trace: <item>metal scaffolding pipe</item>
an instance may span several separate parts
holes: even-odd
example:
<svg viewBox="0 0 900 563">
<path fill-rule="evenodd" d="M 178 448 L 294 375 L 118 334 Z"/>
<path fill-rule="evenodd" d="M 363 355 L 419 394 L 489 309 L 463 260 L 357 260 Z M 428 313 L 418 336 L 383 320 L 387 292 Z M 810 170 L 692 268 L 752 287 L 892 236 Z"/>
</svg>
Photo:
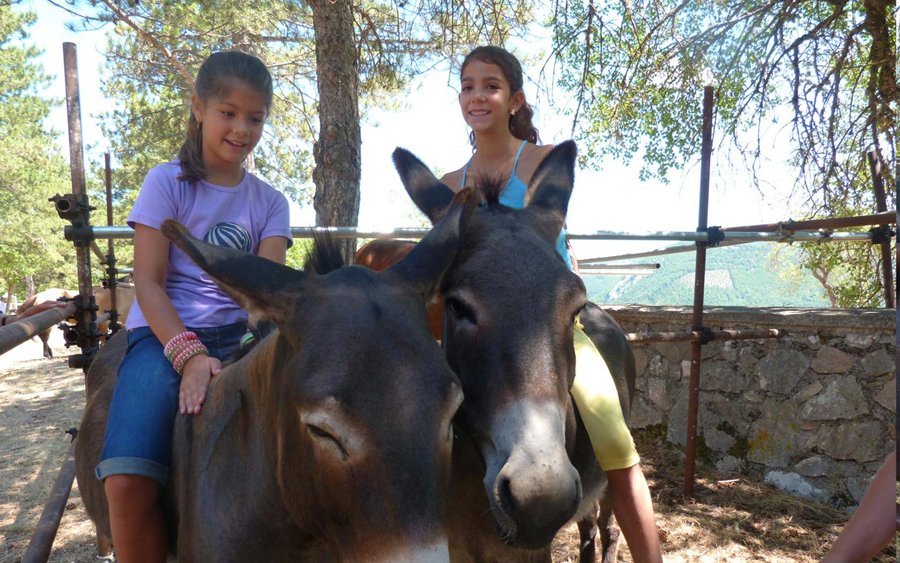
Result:
<svg viewBox="0 0 900 563">
<path fill-rule="evenodd" d="M 743 242 L 778 242 L 817 241 L 868 242 L 872 240 L 872 234 L 868 232 L 850 233 L 835 233 L 801 232 L 790 234 L 767 232 L 730 231 L 721 233 L 724 242 L 719 242 L 721 246 Z M 337 238 L 397 238 L 420 239 L 427 233 L 428 229 L 407 228 L 390 231 L 379 231 L 361 230 L 355 227 L 291 227 L 291 234 L 297 238 L 311 238 L 317 233 L 328 233 Z M 567 237 L 571 240 L 662 240 L 704 242 L 710 242 L 710 235 L 706 232 L 679 231 L 647 233 L 643 234 L 605 231 L 597 231 L 588 233 L 568 233 Z M 122 239 L 133 239 L 134 231 L 128 226 L 91 226 L 91 230 L 95 238 Z M 66 226 L 67 239 L 73 238 L 70 234 L 75 227 Z M 591 260 L 611 260 L 605 257 Z M 637 257 L 641 254 L 630 254 L 629 257 Z"/>
<path fill-rule="evenodd" d="M 102 252 L 96 242 L 97 241 L 92 241 L 90 246 L 94 254 L 98 259 L 101 264 L 105 264 L 106 256 Z"/>
<path fill-rule="evenodd" d="M 52 490 L 49 500 L 45 506 L 22 560 L 22 563 L 45 563 L 49 558 L 51 551 L 66 505 L 75 475 L 74 454 L 74 441 L 69 447 L 64 461 Z"/>
<path fill-rule="evenodd" d="M 637 345 L 662 342 L 690 342 L 708 340 L 749 340 L 771 338 L 780 338 L 786 333 L 778 329 L 761 329 L 759 330 L 731 330 L 709 331 L 662 332 L 627 333 L 626 338 L 633 344 Z"/>
<path fill-rule="evenodd" d="M 645 270 L 639 269 L 635 270 L 623 269 L 610 270 L 604 269 L 597 270 L 593 269 L 589 266 L 584 267 L 579 267 L 578 273 L 583 276 L 586 275 L 622 276 L 651 276 L 654 272 L 650 270 Z"/>
<path fill-rule="evenodd" d="M 872 234 L 868 232 L 852 233 L 810 232 L 783 233 L 771 232 L 730 231 L 719 233 L 721 240 L 727 242 L 785 242 L 808 241 L 825 241 L 836 240 L 844 242 L 868 242 L 872 240 Z M 567 239 L 574 240 L 661 240 L 705 242 L 715 242 L 715 236 L 705 231 L 697 232 L 661 232 L 640 234 L 632 233 L 616 233 L 604 231 L 598 231 L 593 233 L 568 233 Z"/>
<path fill-rule="evenodd" d="M 65 228 L 67 234 L 72 227 L 88 231 L 91 227 L 89 218 L 90 208 L 86 190 L 83 157 L 82 132 L 76 45 L 66 41 L 63 46 L 66 101 L 70 150 L 70 169 L 75 207 L 80 212 L 69 218 L 74 224 Z M 76 362 L 86 369 L 99 346 L 96 336 L 94 302 L 92 287 L 90 245 L 77 241 L 75 245 L 78 282 L 79 287 L 77 325 L 82 334 L 89 335 L 79 343 L 83 353 L 78 357 L 69 356 L 70 367 L 76 367 Z M 58 213 L 61 201 L 56 201 Z"/>
<path fill-rule="evenodd" d="M 113 239 L 107 239 L 108 253 L 104 261 L 107 265 L 107 284 L 110 295 L 110 309 L 111 313 L 107 313 L 107 317 L 112 317 L 110 325 L 110 330 L 116 332 L 119 328 L 118 318 L 117 293 L 116 263 L 114 243 Z M 109 153 L 107 152 L 104 159 L 106 204 L 107 225 L 112 226 L 113 222 L 112 189 L 111 168 L 111 158 Z M 103 321 L 97 320 L 98 324 Z"/>
<path fill-rule="evenodd" d="M 688 497 L 693 496 L 694 490 L 700 372 L 702 358 L 701 349 L 703 343 L 700 339 L 691 341 L 690 378 L 688 392 L 688 416 L 686 432 L 685 464 L 683 494 Z M 713 88 L 708 86 L 704 88 L 702 132 L 700 186 L 698 233 L 706 231 L 708 226 L 708 208 L 712 145 L 713 107 Z M 697 241 L 692 324 L 692 331 L 701 331 L 705 285 L 706 251 L 707 245 Z"/>
<path fill-rule="evenodd" d="M 52 327 L 56 324 L 74 315 L 76 311 L 76 303 L 70 302 L 64 307 L 56 307 L 0 327 L 0 355 L 8 351 L 29 339 Z"/>
<path fill-rule="evenodd" d="M 637 270 L 655 270 L 661 267 L 660 263 L 625 264 L 611 264 L 595 263 L 590 261 L 578 260 L 579 268 L 583 265 L 587 268 L 599 270 L 620 270 L 624 269 Z"/>
<path fill-rule="evenodd" d="M 730 227 L 721 229 L 723 231 L 792 231 L 856 227 L 863 226 L 896 224 L 896 214 L 889 212 L 880 212 L 875 214 L 851 217 L 842 217 L 798 221 L 790 220 L 777 223 Z"/>
<path fill-rule="evenodd" d="M 63 44 L 65 84 L 70 154 L 70 169 L 72 189 L 73 194 L 86 199 L 86 192 L 83 154 L 82 133 L 76 47 L 74 43 L 67 42 Z M 90 249 L 83 246 L 76 246 L 78 272 L 79 292 L 83 299 L 89 298 L 91 281 L 90 276 Z"/>
<path fill-rule="evenodd" d="M 652 257 L 687 252 L 696 252 L 696 244 L 689 245 L 681 245 L 656 249 L 648 251 L 624 254 L 583 259 L 578 262 L 580 263 L 584 262 L 588 265 L 594 262 L 602 262 L 631 259 Z M 737 242 L 724 242 L 719 244 L 718 247 L 732 246 L 742 244 L 746 244 L 746 242 L 735 241 Z"/>
<path fill-rule="evenodd" d="M 884 288 L 886 308 L 895 308 L 895 293 L 891 247 L 891 241 L 887 239 L 880 242 L 882 278 Z M 877 211 L 886 213 L 886 198 L 881 171 L 882 162 L 879 154 L 871 150 L 867 155 L 875 195 Z M 892 213 L 892 214 L 896 223 L 896 213 Z"/>
</svg>

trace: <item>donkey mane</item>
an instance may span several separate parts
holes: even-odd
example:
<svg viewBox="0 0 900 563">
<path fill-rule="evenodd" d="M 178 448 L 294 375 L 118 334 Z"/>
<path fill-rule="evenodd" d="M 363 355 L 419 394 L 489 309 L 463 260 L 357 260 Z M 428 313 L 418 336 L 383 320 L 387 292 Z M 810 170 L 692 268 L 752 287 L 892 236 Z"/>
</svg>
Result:
<svg viewBox="0 0 900 563">
<path fill-rule="evenodd" d="M 323 275 L 341 268 L 347 265 L 342 255 L 339 241 L 332 234 L 325 232 L 314 232 L 313 237 L 313 246 L 306 252 L 306 264 L 304 268 L 304 272 Z"/>
<path fill-rule="evenodd" d="M 487 206 L 492 207 L 498 205 L 500 195 L 507 183 L 507 179 L 501 176 L 495 176 L 481 175 L 475 178 L 475 184 L 473 189 L 475 197 L 479 197 Z"/>
<path fill-rule="evenodd" d="M 323 275 L 347 265 L 340 251 L 340 245 L 337 239 L 329 233 L 319 233 L 313 232 L 313 245 L 306 251 L 306 264 L 303 271 L 313 274 Z M 266 336 L 277 328 L 274 322 L 264 318 L 258 320 L 256 326 L 250 330 L 254 337 L 243 342 L 239 348 L 232 353 L 225 363 L 227 365 L 234 363 L 250 353 Z"/>
</svg>

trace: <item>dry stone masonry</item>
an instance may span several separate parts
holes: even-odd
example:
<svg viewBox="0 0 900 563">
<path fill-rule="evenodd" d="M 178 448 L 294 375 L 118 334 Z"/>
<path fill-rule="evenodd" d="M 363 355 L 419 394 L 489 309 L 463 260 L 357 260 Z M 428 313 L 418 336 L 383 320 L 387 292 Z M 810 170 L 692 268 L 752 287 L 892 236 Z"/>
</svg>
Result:
<svg viewBox="0 0 900 563">
<path fill-rule="evenodd" d="M 718 341 L 703 346 L 698 421 L 698 460 L 722 471 L 754 476 L 799 496 L 843 506 L 857 505 L 882 460 L 894 449 L 896 406 L 896 328 L 894 310 L 862 309 L 807 309 L 721 307 L 705 309 L 704 325 L 714 330 L 779 328 L 788 333 L 781 339 Z M 670 443 L 685 445 L 691 346 L 687 342 L 635 345 L 637 364 L 637 391 L 630 423 L 636 429 L 663 428 Z M 636 306 L 610 306 L 606 308 L 628 332 L 689 331 L 692 316 L 690 307 Z"/>
</svg>

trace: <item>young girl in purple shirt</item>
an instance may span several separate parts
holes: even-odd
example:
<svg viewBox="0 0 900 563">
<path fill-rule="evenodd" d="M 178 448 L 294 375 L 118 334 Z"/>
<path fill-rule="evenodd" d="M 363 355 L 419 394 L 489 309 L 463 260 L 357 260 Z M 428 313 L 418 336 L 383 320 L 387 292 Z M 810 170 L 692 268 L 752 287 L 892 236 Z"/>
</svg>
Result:
<svg viewBox="0 0 900 563">
<path fill-rule="evenodd" d="M 167 541 L 160 494 L 167 477 L 175 415 L 200 415 L 211 377 L 221 372 L 223 359 L 236 349 L 248 325 L 247 314 L 181 251 L 171 245 L 158 229 L 170 217 L 185 225 L 193 235 L 213 244 L 233 247 L 282 263 L 291 241 L 288 204 L 283 195 L 245 170 L 242 164 L 260 140 L 273 97 L 272 79 L 265 65 L 257 57 L 231 51 L 214 53 L 200 66 L 194 87 L 187 136 L 176 161 L 158 166 L 148 172 L 127 223 L 135 230 L 134 279 L 137 297 L 127 322 L 128 350 L 119 370 L 117 384 L 111 404 L 101 460 L 95 472 L 103 482 L 108 501 L 113 541 L 119 561 L 166 561 Z"/>
</svg>

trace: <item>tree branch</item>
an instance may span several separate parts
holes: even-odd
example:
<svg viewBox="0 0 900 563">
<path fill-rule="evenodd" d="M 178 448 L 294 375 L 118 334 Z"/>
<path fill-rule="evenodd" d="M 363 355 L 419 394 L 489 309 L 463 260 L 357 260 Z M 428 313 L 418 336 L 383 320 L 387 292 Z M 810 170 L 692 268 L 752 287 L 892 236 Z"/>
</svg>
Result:
<svg viewBox="0 0 900 563">
<path fill-rule="evenodd" d="M 145 41 L 156 49 L 178 73 L 182 78 L 190 91 L 193 91 L 194 85 L 193 77 L 179 60 L 173 56 L 171 52 L 153 35 L 145 31 L 132 20 L 130 16 L 125 14 L 115 3 L 110 0 L 102 0 L 103 4 L 105 5 L 115 14 L 118 19 L 133 29 Z"/>
</svg>

